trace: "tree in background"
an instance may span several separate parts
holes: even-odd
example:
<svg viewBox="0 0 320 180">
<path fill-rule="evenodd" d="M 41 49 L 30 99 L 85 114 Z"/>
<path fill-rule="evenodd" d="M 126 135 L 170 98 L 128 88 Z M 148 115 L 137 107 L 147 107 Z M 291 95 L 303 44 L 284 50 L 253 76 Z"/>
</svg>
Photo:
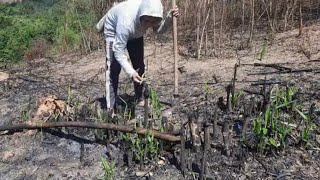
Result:
<svg viewBox="0 0 320 180">
<path fill-rule="evenodd" d="M 178 30 L 180 47 L 180 51 L 186 55 L 200 58 L 209 56 L 218 57 L 226 55 L 225 50 L 229 48 L 238 50 L 251 49 L 253 41 L 266 39 L 271 40 L 275 33 L 291 30 L 295 28 L 299 28 L 299 33 L 303 34 L 303 28 L 318 20 L 320 13 L 320 0 L 243 0 L 239 1 L 231 0 L 177 0 L 177 3 L 182 13 L 178 21 Z M 0 28 L 0 62 L 16 62 L 22 59 L 26 56 L 31 58 L 45 56 L 46 52 L 55 53 L 61 53 L 73 51 L 79 51 L 82 53 L 89 53 L 103 46 L 103 36 L 95 32 L 95 25 L 98 21 L 107 11 L 116 0 L 28 0 L 20 3 L 4 4 L 0 4 L 0 26 L 5 28 Z M 171 1 L 163 1 L 166 10 L 171 6 Z M 41 51 L 41 47 L 45 47 Z"/>
</svg>

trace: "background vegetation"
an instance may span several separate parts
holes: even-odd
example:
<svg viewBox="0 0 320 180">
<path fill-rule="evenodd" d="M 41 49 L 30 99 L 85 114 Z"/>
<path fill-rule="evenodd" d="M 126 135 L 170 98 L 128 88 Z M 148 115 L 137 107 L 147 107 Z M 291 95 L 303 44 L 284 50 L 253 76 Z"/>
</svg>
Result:
<svg viewBox="0 0 320 180">
<path fill-rule="evenodd" d="M 0 4 L 0 26 L 4 28 L 0 28 L 0 62 L 16 62 L 24 58 L 29 59 L 45 56 L 48 52 L 64 53 L 63 52 L 78 50 L 83 50 L 87 51 L 92 49 L 93 41 L 89 39 L 93 33 L 93 27 L 97 20 L 91 5 L 92 1 L 78 0 L 69 1 L 55 0 L 33 0 L 31 1 L 24 1 L 20 3 L 4 4 Z"/>
<path fill-rule="evenodd" d="M 252 47 L 252 42 L 257 39 L 265 39 L 272 40 L 273 35 L 278 32 L 282 32 L 295 28 L 299 28 L 299 34 L 303 33 L 303 27 L 311 24 L 319 19 L 320 11 L 320 1 L 316 0 L 205 0 L 176 0 L 182 12 L 178 22 L 180 53 L 200 58 L 209 56 L 220 57 L 226 55 L 226 49 L 230 48 L 238 50 L 249 49 Z M 94 0 L 90 1 L 82 0 L 27 0 L 20 3 L 4 4 L 0 4 L 0 26 L 5 28 L 0 29 L 0 62 L 15 62 L 24 58 L 31 59 L 37 57 L 43 57 L 48 52 L 64 53 L 65 52 L 79 50 L 83 53 L 87 53 L 103 46 L 103 39 L 100 34 L 96 33 L 94 27 L 96 23 L 112 5 L 115 0 Z M 162 0 L 166 11 L 171 7 L 171 1 L 167 0 Z"/>
</svg>

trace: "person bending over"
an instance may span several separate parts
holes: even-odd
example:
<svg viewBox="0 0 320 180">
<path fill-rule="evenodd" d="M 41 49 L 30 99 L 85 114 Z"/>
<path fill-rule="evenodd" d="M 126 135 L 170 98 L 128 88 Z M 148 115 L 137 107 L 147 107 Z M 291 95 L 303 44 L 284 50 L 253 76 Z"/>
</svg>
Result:
<svg viewBox="0 0 320 180">
<path fill-rule="evenodd" d="M 110 113 L 116 113 L 116 101 L 118 88 L 119 76 L 122 67 L 125 71 L 134 82 L 135 99 L 138 106 L 144 106 L 144 100 L 142 94 L 143 87 L 142 82 L 142 76 L 145 70 L 144 57 L 144 43 L 143 36 L 149 28 L 152 28 L 155 33 L 163 33 L 172 23 L 172 16 L 179 17 L 179 9 L 176 7 L 170 10 L 164 18 L 163 15 L 163 6 L 160 0 L 127 0 L 114 5 L 104 16 L 97 25 L 97 29 L 102 29 L 101 25 L 103 22 L 103 29 L 106 46 L 106 100 L 107 108 Z M 125 53 L 127 49 L 131 62 L 130 64 Z"/>
</svg>

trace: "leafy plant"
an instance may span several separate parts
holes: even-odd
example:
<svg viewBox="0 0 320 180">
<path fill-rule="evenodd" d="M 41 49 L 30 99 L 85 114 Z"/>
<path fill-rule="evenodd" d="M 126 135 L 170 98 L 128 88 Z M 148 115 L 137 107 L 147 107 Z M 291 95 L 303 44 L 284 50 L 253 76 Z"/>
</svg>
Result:
<svg viewBox="0 0 320 180">
<path fill-rule="evenodd" d="M 110 164 L 105 158 L 101 158 L 102 166 L 102 167 L 104 171 L 104 175 L 103 179 L 106 180 L 113 180 L 115 176 L 116 169 L 115 168 L 115 163 L 113 160 Z"/>
<path fill-rule="evenodd" d="M 304 113 L 297 109 L 295 109 L 302 118 L 305 123 L 305 127 L 303 129 L 301 133 L 301 137 L 303 142 L 308 143 L 314 126 L 314 123 L 311 121 L 310 116 L 305 115 Z"/>
<path fill-rule="evenodd" d="M 163 106 L 160 102 L 159 98 L 155 90 L 151 88 L 150 89 L 150 96 L 152 111 L 152 115 L 153 119 L 161 119 L 162 115 L 162 110 Z"/>
<path fill-rule="evenodd" d="M 260 114 L 260 116 L 254 120 L 253 128 L 255 133 L 258 138 L 258 150 L 265 151 L 267 147 L 270 149 L 277 149 L 281 148 L 282 149 L 286 147 L 286 140 L 292 129 L 289 125 L 291 121 L 291 117 L 289 115 L 285 115 L 293 108 L 289 108 L 292 106 L 293 98 L 295 92 L 293 88 L 286 87 L 286 91 L 280 88 L 276 88 L 271 91 L 270 96 L 270 103 L 267 107 L 264 113 L 262 118 Z"/>
<path fill-rule="evenodd" d="M 95 129 L 95 135 L 98 139 L 102 140 L 106 140 L 108 137 L 108 130 L 102 129 Z M 103 123 L 107 121 L 107 116 L 104 112 L 98 111 L 97 114 L 97 122 L 99 123 Z"/>
<path fill-rule="evenodd" d="M 295 88 L 291 87 L 286 87 L 285 90 L 277 88 L 276 88 L 272 91 L 271 92 L 271 100 L 273 104 L 275 104 L 277 109 L 289 110 L 287 109 L 291 107 L 292 107 L 293 102 L 293 98 L 296 92 Z"/>
<path fill-rule="evenodd" d="M 148 153 L 148 155 L 151 157 L 152 161 L 155 157 L 157 157 L 159 150 L 159 142 L 155 140 L 154 135 L 154 133 L 152 133 L 148 132 L 146 136 L 146 146 Z"/>
<path fill-rule="evenodd" d="M 125 108 L 122 114 L 123 117 L 125 121 L 128 120 L 130 120 L 132 117 L 132 113 L 130 109 L 128 108 L 128 104 L 125 100 L 120 97 L 118 98 L 125 104 Z"/>
<path fill-rule="evenodd" d="M 163 105 L 161 104 L 158 96 L 155 90 L 151 88 L 149 88 L 149 93 L 150 91 L 149 97 L 151 101 L 151 109 L 152 119 L 156 120 L 160 120 L 157 122 L 159 123 L 160 131 L 160 132 L 164 132 L 163 122 L 162 113 L 163 109 Z"/>
<path fill-rule="evenodd" d="M 55 111 L 52 115 L 52 116 L 54 119 L 54 121 L 58 121 L 58 120 L 60 116 L 60 112 L 59 111 Z"/>
<path fill-rule="evenodd" d="M 243 92 L 241 91 L 237 92 L 233 95 L 235 96 L 232 96 L 231 103 L 233 107 L 234 107 L 238 105 L 240 101 L 241 96 L 242 98 Z"/>
<path fill-rule="evenodd" d="M 149 96 L 151 100 L 151 104 L 152 118 L 156 120 L 159 120 L 161 121 L 158 121 L 159 125 L 160 132 L 164 132 L 164 128 L 163 126 L 164 124 L 162 116 L 163 105 L 161 104 L 158 96 L 155 90 L 151 88 L 150 89 L 149 93 L 150 92 Z M 160 148 L 162 151 L 163 147 L 163 143 L 161 140 L 160 143 L 157 141 L 156 142 L 157 144 L 150 147 L 156 146 L 156 151 L 159 151 L 159 144 L 160 144 Z M 154 138 L 153 139 L 153 134 L 152 137 L 152 142 Z"/>
<path fill-rule="evenodd" d="M 72 87 L 68 86 L 67 91 L 67 104 L 66 109 L 67 119 L 70 120 L 68 119 L 76 120 L 77 116 L 79 112 L 80 101 L 78 96 L 72 93 L 71 88 Z"/>
<path fill-rule="evenodd" d="M 30 110 L 25 110 L 21 111 L 21 112 L 20 116 L 23 121 L 28 121 L 30 118 L 31 117 Z"/>
<path fill-rule="evenodd" d="M 206 82 L 204 88 L 206 98 L 209 94 L 212 94 L 213 90 L 209 85 L 207 81 Z"/>
<path fill-rule="evenodd" d="M 154 137 L 154 133 L 147 132 L 145 136 L 141 137 L 137 136 L 138 137 L 135 137 L 128 133 L 125 133 L 121 135 L 123 141 L 129 143 L 130 150 L 133 152 L 134 156 L 134 158 L 142 164 L 144 162 L 148 159 L 151 160 L 155 159 L 158 156 L 159 152 L 159 143 Z"/>
<path fill-rule="evenodd" d="M 260 54 L 259 60 L 262 61 L 265 57 L 267 53 L 268 42 L 267 39 L 264 43 L 262 48 Z"/>
</svg>

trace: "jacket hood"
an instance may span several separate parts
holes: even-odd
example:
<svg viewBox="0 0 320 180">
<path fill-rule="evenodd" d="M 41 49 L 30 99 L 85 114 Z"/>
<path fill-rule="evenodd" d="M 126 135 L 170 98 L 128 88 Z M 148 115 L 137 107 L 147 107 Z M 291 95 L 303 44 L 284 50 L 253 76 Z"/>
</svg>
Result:
<svg viewBox="0 0 320 180">
<path fill-rule="evenodd" d="M 157 17 L 162 19 L 163 17 L 163 6 L 161 2 L 161 0 L 142 0 L 141 4 L 140 5 L 138 13 L 138 17 L 139 19 L 143 16 L 148 16 Z"/>
</svg>

